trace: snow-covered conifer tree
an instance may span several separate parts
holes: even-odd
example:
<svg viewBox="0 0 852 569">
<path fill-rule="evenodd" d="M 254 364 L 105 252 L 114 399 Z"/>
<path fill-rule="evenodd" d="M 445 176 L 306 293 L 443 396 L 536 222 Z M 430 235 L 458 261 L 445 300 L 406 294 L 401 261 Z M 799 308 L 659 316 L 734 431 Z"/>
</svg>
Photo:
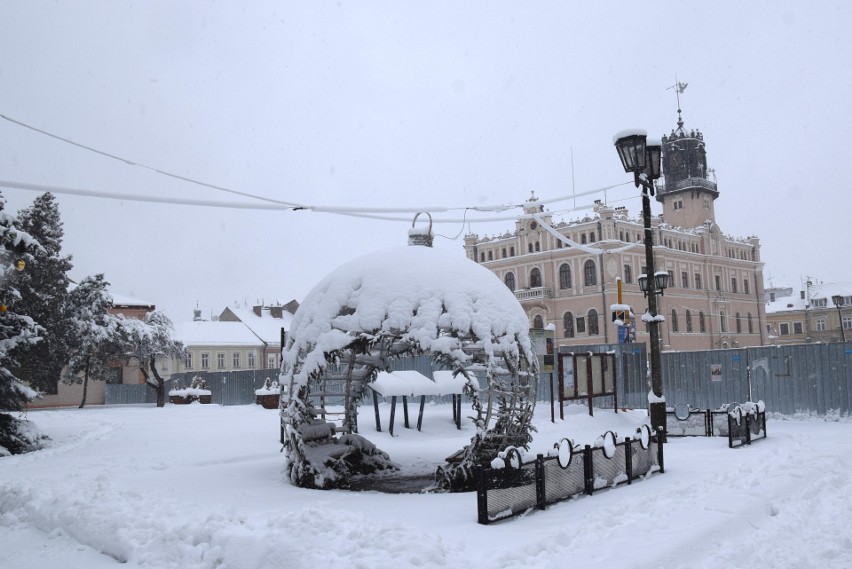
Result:
<svg viewBox="0 0 852 569">
<path fill-rule="evenodd" d="M 18 284 L 21 297 L 18 303 L 20 313 L 28 315 L 45 330 L 41 341 L 20 351 L 16 374 L 33 388 L 50 393 L 56 393 L 62 370 L 70 358 L 68 340 L 71 336 L 71 324 L 68 313 L 67 300 L 69 295 L 67 274 L 72 267 L 71 256 L 61 256 L 63 228 L 56 199 L 51 193 L 45 193 L 34 200 L 33 205 L 18 212 L 18 224 L 20 229 L 33 237 L 41 246 L 29 248 L 32 258 L 27 263 L 27 270 L 21 274 Z"/>
<path fill-rule="evenodd" d="M 12 371 L 16 364 L 15 357 L 22 347 L 31 346 L 39 341 L 42 330 L 30 317 L 19 313 L 18 308 L 20 297 L 16 282 L 21 273 L 16 270 L 15 264 L 20 259 L 29 260 L 23 251 L 28 245 L 35 248 L 39 245 L 27 234 L 14 227 L 15 218 L 4 211 L 5 201 L 0 195 L 0 456 L 24 452 L 37 448 L 40 437 L 27 423 L 15 414 L 22 410 L 27 401 L 35 397 L 36 393 L 21 382 Z"/>
</svg>

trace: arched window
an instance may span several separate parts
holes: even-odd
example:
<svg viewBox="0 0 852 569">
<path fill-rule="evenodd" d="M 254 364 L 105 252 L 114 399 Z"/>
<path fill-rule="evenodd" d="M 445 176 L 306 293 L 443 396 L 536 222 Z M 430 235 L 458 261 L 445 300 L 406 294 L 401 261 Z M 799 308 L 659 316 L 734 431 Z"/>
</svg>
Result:
<svg viewBox="0 0 852 569">
<path fill-rule="evenodd" d="M 509 271 L 504 277 L 504 282 L 509 289 L 514 292 L 516 287 L 515 279 L 515 275 Z"/>
<path fill-rule="evenodd" d="M 535 288 L 542 286 L 541 271 L 537 268 L 533 268 L 530 273 L 530 285 L 529 283 L 530 288 Z"/>
<path fill-rule="evenodd" d="M 506 258 L 507 256 L 507 252 L 506 248 L 502 248 L 502 258 Z"/>
<path fill-rule="evenodd" d="M 596 236 L 595 232 L 591 232 L 589 236 L 589 239 L 590 243 L 594 243 L 596 240 Z"/>
<path fill-rule="evenodd" d="M 675 332 L 679 332 L 679 328 L 678 315 L 676 309 L 672 309 L 671 314 L 671 331 Z"/>
<path fill-rule="evenodd" d="M 568 264 L 562 264 L 559 269 L 559 283 L 560 289 L 568 289 L 572 288 L 572 278 L 571 269 Z"/>
<path fill-rule="evenodd" d="M 587 242 L 587 236 L 584 232 L 582 235 L 581 233 L 581 244 L 586 244 Z"/>
<path fill-rule="evenodd" d="M 724 309 L 720 310 L 720 330 L 722 333 L 726 333 L 727 329 L 726 314 Z"/>
<path fill-rule="evenodd" d="M 693 332 L 693 328 L 691 311 L 687 308 L 685 316 L 686 320 L 686 332 L 689 333 Z"/>
<path fill-rule="evenodd" d="M 510 257 L 514 257 L 515 255 L 515 249 L 512 245 L 512 247 L 510 247 Z"/>
<path fill-rule="evenodd" d="M 738 333 L 742 333 L 742 330 L 741 317 L 739 312 L 737 312 L 735 316 L 735 320 L 736 332 Z"/>
<path fill-rule="evenodd" d="M 572 312 L 566 312 L 563 316 L 563 332 L 565 338 L 574 338 L 574 318 Z"/>
<path fill-rule="evenodd" d="M 485 254 L 483 251 L 480 256 L 480 258 L 481 262 L 485 262 Z"/>
<path fill-rule="evenodd" d="M 535 251 L 538 252 L 540 251 L 540 244 L 537 240 L 535 243 Z"/>
<path fill-rule="evenodd" d="M 543 321 L 543 319 L 541 315 L 536 315 L 534 318 L 533 324 L 533 328 L 539 330 L 544 328 Z"/>
<path fill-rule="evenodd" d="M 595 309 L 590 309 L 587 315 L 588 319 L 588 334 L 591 336 L 599 334 L 598 314 Z"/>
<path fill-rule="evenodd" d="M 528 245 L 528 251 L 529 253 L 533 253 L 533 245 L 534 244 L 530 243 Z"/>
<path fill-rule="evenodd" d="M 587 260 L 584 265 L 584 282 L 586 286 L 593 286 L 597 284 L 597 276 L 595 263 L 591 260 Z"/>
<path fill-rule="evenodd" d="M 751 334 L 753 333 L 753 327 L 752 314 L 748 312 L 747 319 L 748 333 Z"/>
<path fill-rule="evenodd" d="M 623 269 L 624 275 L 624 282 L 628 284 L 632 284 L 633 280 L 632 275 L 632 269 L 630 265 L 624 265 Z"/>
<path fill-rule="evenodd" d="M 699 311 L 699 329 L 700 333 L 705 333 L 706 331 L 705 316 L 702 310 L 700 313 Z"/>
<path fill-rule="evenodd" d="M 488 254 L 488 259 L 489 261 L 493 260 L 493 251 L 489 251 Z"/>
</svg>

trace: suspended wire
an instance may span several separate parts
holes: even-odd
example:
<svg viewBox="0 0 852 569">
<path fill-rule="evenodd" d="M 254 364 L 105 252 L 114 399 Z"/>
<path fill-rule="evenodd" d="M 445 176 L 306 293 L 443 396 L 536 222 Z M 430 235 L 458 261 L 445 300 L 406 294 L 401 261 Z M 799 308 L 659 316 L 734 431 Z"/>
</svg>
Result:
<svg viewBox="0 0 852 569">
<path fill-rule="evenodd" d="M 76 188 L 67 188 L 9 181 L 0 182 L 3 187 L 111 199 L 135 201 L 241 209 L 311 211 L 319 213 L 328 213 L 390 221 L 408 221 L 410 218 L 389 217 L 388 214 L 415 214 L 420 212 L 443 213 L 454 211 L 464 211 L 462 219 L 451 219 L 435 220 L 439 223 L 466 223 L 468 211 L 487 212 L 501 212 L 525 207 L 523 203 L 450 207 L 432 206 L 380 208 L 374 207 L 351 207 L 312 205 L 280 200 L 236 190 L 170 172 L 77 142 L 0 113 L 0 118 L 21 127 L 65 143 L 114 160 L 178 180 L 215 190 L 266 202 L 271 205 L 266 206 L 205 200 L 194 200 L 182 198 L 158 197 L 115 193 Z M 607 191 L 631 183 L 625 182 L 604 187 L 538 201 L 542 205 L 564 201 Z M 517 216 L 470 220 L 478 223 L 485 222 L 515 220 Z M 560 210 L 566 212 L 589 208 L 593 205 Z"/>
</svg>

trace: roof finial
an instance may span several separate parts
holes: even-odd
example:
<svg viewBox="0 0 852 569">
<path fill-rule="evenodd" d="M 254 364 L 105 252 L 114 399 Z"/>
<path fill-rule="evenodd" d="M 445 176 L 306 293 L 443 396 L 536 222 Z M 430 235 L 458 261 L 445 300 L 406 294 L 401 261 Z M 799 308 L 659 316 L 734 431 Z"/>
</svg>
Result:
<svg viewBox="0 0 852 569">
<path fill-rule="evenodd" d="M 676 80 L 675 85 L 669 87 L 666 89 L 674 89 L 676 93 L 678 106 L 677 113 L 678 111 L 678 120 L 677 124 L 679 130 L 682 130 L 684 122 L 683 121 L 679 95 L 684 92 L 688 84 L 688 83 L 679 82 L 676 75 Z"/>
</svg>

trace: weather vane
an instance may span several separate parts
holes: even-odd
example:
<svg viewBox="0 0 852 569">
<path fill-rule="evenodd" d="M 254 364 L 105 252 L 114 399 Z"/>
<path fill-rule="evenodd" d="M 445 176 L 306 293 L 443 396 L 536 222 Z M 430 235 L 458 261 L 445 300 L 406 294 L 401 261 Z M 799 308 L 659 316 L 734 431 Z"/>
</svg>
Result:
<svg viewBox="0 0 852 569">
<path fill-rule="evenodd" d="M 683 121 L 681 115 L 681 108 L 679 95 L 684 92 L 684 91 L 689 83 L 679 82 L 676 75 L 676 81 L 674 85 L 667 88 L 667 90 L 674 89 L 676 93 L 677 100 L 678 106 L 677 113 L 678 111 L 678 126 L 681 127 L 683 126 Z"/>
</svg>

